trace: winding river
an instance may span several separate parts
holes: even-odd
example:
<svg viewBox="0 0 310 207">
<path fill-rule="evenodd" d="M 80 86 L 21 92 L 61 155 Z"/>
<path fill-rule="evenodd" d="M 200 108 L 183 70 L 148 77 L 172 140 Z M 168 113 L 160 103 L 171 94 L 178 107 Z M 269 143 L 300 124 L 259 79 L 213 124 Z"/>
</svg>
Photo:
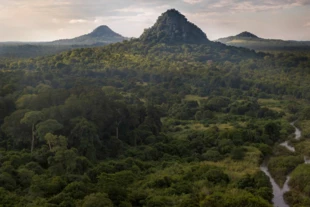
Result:
<svg viewBox="0 0 310 207">
<path fill-rule="evenodd" d="M 272 185 L 273 193 L 274 197 L 273 197 L 272 201 L 275 207 L 289 207 L 285 202 L 283 197 L 284 193 L 289 191 L 290 190 L 288 185 L 289 179 L 289 177 L 287 177 L 287 179 L 282 189 L 279 186 L 272 177 L 268 169 L 267 164 L 265 161 L 260 167 L 261 171 L 263 171 L 269 178 Z"/>
<path fill-rule="evenodd" d="M 288 185 L 290 178 L 288 175 L 286 181 L 281 189 L 279 186 L 272 177 L 269 171 L 267 166 L 268 166 L 266 161 L 264 161 L 260 167 L 261 171 L 265 173 L 269 178 L 272 185 L 273 190 L 273 194 L 274 196 L 272 201 L 274 205 L 274 207 L 289 207 L 289 205 L 285 203 L 284 199 L 283 197 L 284 193 L 288 192 L 290 189 Z M 290 124 L 295 128 L 295 139 L 298 140 L 301 138 L 301 132 L 295 125 L 295 121 Z M 289 150 L 293 152 L 295 152 L 295 148 L 294 147 L 289 145 L 288 141 L 286 141 L 280 144 L 280 145 L 285 147 Z M 306 164 L 310 164 L 310 159 L 305 156 L 304 159 Z"/>
</svg>

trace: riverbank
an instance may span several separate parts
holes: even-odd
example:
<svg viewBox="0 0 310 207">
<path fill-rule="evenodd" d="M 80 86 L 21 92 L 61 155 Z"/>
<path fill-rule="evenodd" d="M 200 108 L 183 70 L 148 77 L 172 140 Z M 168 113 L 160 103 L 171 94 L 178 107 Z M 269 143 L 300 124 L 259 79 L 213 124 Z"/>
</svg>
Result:
<svg viewBox="0 0 310 207">
<path fill-rule="evenodd" d="M 284 198 L 285 193 L 289 192 L 290 190 L 290 185 L 289 187 L 290 180 L 290 176 L 288 175 L 287 174 L 286 179 L 282 187 L 277 183 L 273 177 L 270 172 L 270 170 L 268 167 L 268 162 L 269 161 L 265 160 L 260 167 L 261 171 L 263 172 L 268 176 L 273 188 L 273 194 L 274 196 L 272 200 L 274 207 L 289 207 Z M 288 141 L 283 142 L 279 145 L 282 146 L 289 150 L 290 152 L 295 153 L 296 151 L 295 147 L 291 146 Z M 295 125 L 296 121 L 295 121 L 290 124 L 295 128 L 295 137 L 293 137 L 297 140 L 300 140 L 301 136 L 301 130 L 296 127 Z M 306 164 L 310 164 L 310 159 L 306 156 L 304 156 L 304 163 Z M 283 158 L 289 160 L 291 160 L 295 158 L 293 156 L 289 157 L 287 157 L 287 156 Z M 295 165 L 303 164 L 297 162 L 295 162 Z M 293 169 L 297 166 L 292 166 Z M 291 171 L 294 169 L 290 170 L 289 168 L 287 169 Z"/>
</svg>

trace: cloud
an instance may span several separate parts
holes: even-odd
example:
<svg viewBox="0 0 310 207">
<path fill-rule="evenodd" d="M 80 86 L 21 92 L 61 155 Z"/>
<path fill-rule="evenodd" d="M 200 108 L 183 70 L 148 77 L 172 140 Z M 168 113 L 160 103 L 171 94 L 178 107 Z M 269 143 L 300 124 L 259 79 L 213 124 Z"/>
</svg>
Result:
<svg viewBox="0 0 310 207">
<path fill-rule="evenodd" d="M 285 27 L 286 22 L 281 20 L 290 18 L 298 25 L 308 32 L 309 25 L 302 27 L 300 22 L 308 22 L 307 15 L 307 9 L 309 11 L 310 0 L 168 0 L 92 0 L 90 1 L 80 0 L 0 0 L 0 26 L 2 29 L 0 35 L 0 41 L 21 39 L 24 40 L 47 40 L 62 38 L 68 38 L 83 34 L 85 31 L 89 31 L 102 24 L 108 25 L 117 32 L 127 36 L 139 36 L 145 28 L 152 26 L 160 14 L 171 8 L 175 8 L 187 16 L 189 20 L 201 27 L 205 27 L 206 32 L 210 33 L 208 27 L 218 28 L 236 24 L 241 21 L 250 28 L 255 27 L 253 22 L 258 21 L 264 24 L 271 24 L 264 16 L 273 12 L 280 13 L 279 21 L 281 21 L 282 25 L 273 22 L 275 25 Z M 222 29 L 221 35 L 225 35 L 226 30 Z M 286 9 L 296 13 L 285 13 Z M 307 36 L 309 34 L 304 32 L 298 32 L 303 33 Z"/>
<path fill-rule="evenodd" d="M 310 5 L 310 0 L 298 0 L 296 1 L 295 1 L 297 5 Z"/>
<path fill-rule="evenodd" d="M 197 4 L 202 2 L 204 0 L 182 0 L 186 3 L 191 4 Z"/>
<path fill-rule="evenodd" d="M 69 21 L 70 24 L 74 24 L 85 23 L 90 22 L 88 20 L 82 19 L 73 19 Z"/>
<path fill-rule="evenodd" d="M 301 6 L 310 5 L 310 0 L 250 0 L 246 1 L 242 0 L 221 0 L 217 1 L 214 1 L 210 3 L 205 2 L 205 8 L 209 10 L 216 11 L 222 11 L 226 10 L 232 12 L 257 12 L 273 10 L 280 10 L 295 7 Z"/>
</svg>

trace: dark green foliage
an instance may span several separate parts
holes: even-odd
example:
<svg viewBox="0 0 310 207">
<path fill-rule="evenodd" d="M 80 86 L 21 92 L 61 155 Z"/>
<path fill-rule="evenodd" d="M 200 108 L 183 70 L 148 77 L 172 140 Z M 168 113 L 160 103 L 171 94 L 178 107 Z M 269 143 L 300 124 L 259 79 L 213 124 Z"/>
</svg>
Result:
<svg viewBox="0 0 310 207">
<path fill-rule="evenodd" d="M 0 205 L 3 206 L 12 207 L 17 205 L 15 204 L 18 204 L 20 197 L 18 196 L 14 193 L 12 193 L 6 190 L 2 187 L 0 187 Z"/>
<path fill-rule="evenodd" d="M 237 147 L 233 149 L 231 153 L 231 155 L 232 159 L 237 160 L 242 160 L 244 158 L 245 154 L 245 149 L 244 149 L 240 147 Z"/>
<path fill-rule="evenodd" d="M 271 122 L 267 123 L 264 127 L 264 131 L 267 136 L 268 134 L 269 139 L 271 139 L 273 141 L 277 141 L 279 139 L 280 135 L 280 127 L 277 123 L 273 122 Z"/>
<path fill-rule="evenodd" d="M 16 182 L 12 176 L 12 175 L 6 172 L 2 172 L 0 175 L 0 182 L 1 186 L 7 190 L 13 191 L 16 187 Z"/>
<path fill-rule="evenodd" d="M 169 206 L 173 205 L 173 199 L 168 196 L 154 196 L 156 197 L 152 197 L 147 200 L 146 205 L 146 206 L 151 207 Z"/>
<path fill-rule="evenodd" d="M 310 195 L 309 182 L 309 165 L 300 165 L 292 172 L 291 177 L 290 184 L 294 190 L 301 192 L 308 196 Z"/>
<path fill-rule="evenodd" d="M 213 161 L 215 162 L 221 160 L 223 158 L 221 154 L 216 150 L 211 150 L 213 149 L 209 150 L 205 153 L 202 156 L 203 159 L 209 161 Z"/>
<path fill-rule="evenodd" d="M 310 120 L 310 107 L 306 107 L 308 108 L 303 109 L 301 113 L 300 118 L 303 120 Z"/>
<path fill-rule="evenodd" d="M 17 174 L 18 172 L 17 178 L 18 176 L 18 180 L 19 186 L 20 184 L 23 188 L 27 188 L 30 187 L 32 180 L 32 179 L 35 174 L 35 172 L 34 171 L 23 168 L 19 168 L 21 169 L 18 169 Z"/>
<path fill-rule="evenodd" d="M 129 184 L 130 184 L 134 181 L 135 177 L 135 176 L 132 171 L 122 171 L 112 174 L 103 173 L 97 178 L 99 178 L 98 183 L 103 192 L 107 193 L 115 205 L 116 204 L 120 204 L 121 201 L 125 201 L 127 200 L 128 192 L 127 188 Z"/>
<path fill-rule="evenodd" d="M 297 156 L 277 156 L 279 157 L 274 157 L 269 160 L 268 164 L 269 170 L 274 179 L 281 185 L 283 185 L 285 181 L 288 174 L 293 171 L 296 167 L 304 162 L 303 157 Z"/>
<path fill-rule="evenodd" d="M 298 116 L 306 120 L 308 109 L 304 107 L 310 98 L 309 73 L 309 59 L 307 55 L 267 54 L 227 46 L 207 40 L 206 35 L 176 11 L 171 10 L 161 16 L 155 26 L 145 32 L 140 38 L 104 47 L 72 50 L 52 56 L 25 60 L 0 60 L 0 185 L 0 205 L 7 206 L 178 206 L 186 207 L 209 206 L 269 206 L 272 195 L 268 178 L 258 171 L 258 162 L 265 156 L 273 156 L 272 149 L 275 143 L 288 137 L 294 130 L 286 119 L 292 119 Z M 270 173 L 284 177 L 303 161 L 300 157 L 287 152 L 283 157 L 270 158 Z M 296 192 L 302 191 L 307 192 L 308 188 L 294 178 L 294 191 L 288 197 L 293 203 Z M 283 152 L 279 150 L 274 154 Z"/>
<path fill-rule="evenodd" d="M 206 174 L 206 179 L 210 182 L 214 184 L 218 184 L 220 183 L 225 184 L 229 183 L 230 180 L 227 174 L 223 173 L 221 170 L 217 169 L 213 169 L 209 170 Z"/>
<path fill-rule="evenodd" d="M 291 205 L 298 206 L 308 206 L 310 203 L 309 194 L 310 196 L 309 185 L 309 165 L 299 165 L 291 174 L 291 178 L 288 184 L 292 187 L 291 191 L 286 193 L 285 196 L 285 200 L 289 202 Z"/>
<path fill-rule="evenodd" d="M 218 97 L 210 97 L 206 103 L 205 102 L 203 106 L 206 110 L 213 111 L 219 111 L 223 108 L 228 106 L 230 103 L 230 99 L 226 97 L 216 96 Z"/>
<path fill-rule="evenodd" d="M 242 101 L 240 102 L 238 101 L 232 104 L 231 104 L 230 108 L 230 112 L 234 114 L 243 115 L 247 115 L 255 117 L 259 109 L 260 108 L 258 102 L 257 104 L 257 100 L 249 99 L 251 100 Z"/>
<path fill-rule="evenodd" d="M 145 30 L 145 31 L 140 38 L 142 42 L 153 43 L 166 43 L 170 44 L 177 43 L 207 43 L 208 40 L 204 32 L 195 25 L 187 21 L 185 17 L 175 9 L 171 9 L 161 15 L 158 19 L 154 26 L 149 29 Z"/>
<path fill-rule="evenodd" d="M 237 186 L 238 188 L 247 190 L 248 191 L 265 199 L 269 201 L 271 201 L 273 197 L 271 186 L 269 179 L 263 172 L 259 172 L 254 175 L 250 175 L 248 174 L 238 181 Z"/>
<path fill-rule="evenodd" d="M 226 194 L 218 193 L 214 194 L 206 197 L 202 202 L 201 206 L 206 207 L 232 207 L 230 206 L 239 207 L 249 206 L 258 207 L 271 207 L 272 205 L 267 202 L 260 197 L 257 197 L 247 192 L 241 191 L 237 193 Z"/>
<path fill-rule="evenodd" d="M 107 194 L 101 193 L 97 193 L 95 194 L 91 194 L 85 197 L 83 201 L 82 202 L 81 207 L 113 207 L 113 205 L 112 201 L 108 198 Z"/>
</svg>

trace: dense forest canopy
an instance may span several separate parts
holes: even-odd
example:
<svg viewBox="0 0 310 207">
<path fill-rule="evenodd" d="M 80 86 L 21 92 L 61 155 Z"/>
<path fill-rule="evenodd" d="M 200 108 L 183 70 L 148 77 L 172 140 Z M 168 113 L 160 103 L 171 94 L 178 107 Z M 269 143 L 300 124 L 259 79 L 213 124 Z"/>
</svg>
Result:
<svg viewBox="0 0 310 207">
<path fill-rule="evenodd" d="M 292 190 L 287 196 L 287 201 L 296 206 L 306 206 L 310 204 L 308 184 L 300 180 L 300 175 L 305 175 L 307 166 L 302 165 L 301 155 L 310 154 L 309 131 L 310 72 L 310 53 L 262 53 L 208 41 L 199 42 L 181 41 L 182 33 L 174 31 L 175 17 L 170 21 L 170 14 L 182 19 L 180 28 L 197 27 L 184 21 L 184 17 L 173 10 L 161 16 L 156 24 L 139 38 L 103 47 L 76 49 L 51 56 L 20 60 L 0 59 L 0 70 L 0 205 L 7 206 L 149 206 L 184 206 L 241 207 L 248 206 L 265 207 L 272 206 L 272 190 L 268 177 L 258 169 L 264 157 L 270 156 L 271 173 L 278 175 L 277 182 L 281 184 L 285 176 L 296 168 L 292 175 Z M 304 136 L 300 141 L 291 141 L 297 150 L 294 154 L 284 148 L 276 147 L 279 142 L 289 139 L 294 129 L 289 123 L 297 119 Z M 199 29 L 196 33 L 186 33 L 187 41 L 198 35 L 206 38 Z"/>
</svg>

